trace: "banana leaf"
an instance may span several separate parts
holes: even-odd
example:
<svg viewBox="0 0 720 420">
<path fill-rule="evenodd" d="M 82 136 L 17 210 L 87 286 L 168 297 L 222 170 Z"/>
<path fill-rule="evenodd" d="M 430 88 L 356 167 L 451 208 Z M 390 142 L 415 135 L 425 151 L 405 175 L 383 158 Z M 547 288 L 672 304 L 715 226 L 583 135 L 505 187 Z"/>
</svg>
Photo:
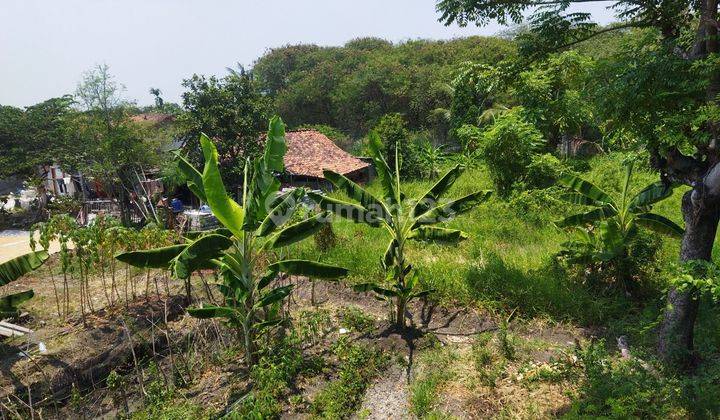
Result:
<svg viewBox="0 0 720 420">
<path fill-rule="evenodd" d="M 174 245 L 165 247 L 146 250 L 134 251 L 122 253 L 115 256 L 117 260 L 135 267 L 144 268 L 150 268 L 167 269 L 171 263 L 179 254 L 183 252 L 188 245 L 182 244 L 180 245 Z"/>
<path fill-rule="evenodd" d="M 613 216 L 617 214 L 615 210 L 607 206 L 605 206 L 585 213 L 575 214 L 555 223 L 556 226 L 561 227 L 579 226 L 580 225 L 590 224 L 596 221 L 605 219 Z"/>
<path fill-rule="evenodd" d="M 329 170 L 324 170 L 323 172 L 326 179 L 338 188 L 342 190 L 351 198 L 357 201 L 367 210 L 374 213 L 380 218 L 391 221 L 391 217 L 387 209 L 384 204 L 370 193 L 351 180 L 344 176 Z"/>
<path fill-rule="evenodd" d="M 188 313 L 192 316 L 196 318 L 202 319 L 221 318 L 230 318 L 234 317 L 235 313 L 234 309 L 227 307 L 209 306 L 205 306 L 200 308 L 188 308 Z"/>
<path fill-rule="evenodd" d="M 377 227 L 380 225 L 381 219 L 377 217 L 376 213 L 369 211 L 363 207 L 355 204 L 336 199 L 323 195 L 311 192 L 307 195 L 320 206 L 323 210 L 330 211 L 339 216 L 353 221 L 356 223 L 365 223 L 373 227 Z"/>
<path fill-rule="evenodd" d="M 381 261 L 382 265 L 385 270 L 392 266 L 396 255 L 398 242 L 394 238 L 389 244 L 385 252 Z"/>
<path fill-rule="evenodd" d="M 468 238 L 468 234 L 460 230 L 435 227 L 422 226 L 413 230 L 409 238 L 414 240 L 423 241 L 440 242 L 455 243 Z"/>
<path fill-rule="evenodd" d="M 472 209 L 489 198 L 492 192 L 490 191 L 478 191 L 446 204 L 434 208 L 428 211 L 415 220 L 415 227 L 426 224 L 433 224 L 450 220 L 455 217 Z"/>
<path fill-rule="evenodd" d="M 595 185 L 576 176 L 571 174 L 562 174 L 558 180 L 558 184 L 573 190 L 589 198 L 594 201 L 597 201 L 608 204 L 614 203 L 611 197 Z"/>
<path fill-rule="evenodd" d="M 206 264 L 208 260 L 218 258 L 222 252 L 232 246 L 233 242 L 225 236 L 219 235 L 210 235 L 202 237 L 196 241 L 188 245 L 177 257 L 174 264 L 174 274 L 177 278 L 186 279 L 190 277 L 192 273 Z"/>
<path fill-rule="evenodd" d="M 285 127 L 281 119 L 277 116 L 273 116 L 270 121 L 268 130 L 263 158 L 264 164 L 266 170 L 280 173 L 284 171 L 284 159 L 287 149 L 285 137 Z"/>
<path fill-rule="evenodd" d="M 279 248 L 293 244 L 306 238 L 321 229 L 323 223 L 327 223 L 327 218 L 330 213 L 324 212 L 318 214 L 303 221 L 285 228 L 279 232 L 266 243 L 272 248 Z"/>
<path fill-rule="evenodd" d="M 335 279 L 344 277 L 348 274 L 348 270 L 344 268 L 307 260 L 297 260 L 283 260 L 270 265 L 268 268 L 273 271 L 284 272 L 288 274 L 304 276 L 311 278 L 324 279 Z"/>
<path fill-rule="evenodd" d="M 257 236 L 262 237 L 269 235 L 279 227 L 286 223 L 290 219 L 294 213 L 300 200 L 304 194 L 304 190 L 300 188 L 296 188 L 291 194 L 287 194 L 283 200 L 279 202 L 265 218 L 258 229 Z"/>
<path fill-rule="evenodd" d="M 202 174 L 188 161 L 178 153 L 176 155 L 176 159 L 179 169 L 187 179 L 187 186 L 202 202 L 207 202 L 203 185 Z"/>
<path fill-rule="evenodd" d="M 0 264 L 0 287 L 18 279 L 26 274 L 31 272 L 38 268 L 49 258 L 49 254 L 45 251 L 37 251 L 22 255 Z"/>
<path fill-rule="evenodd" d="M 391 205 L 397 205 L 396 200 L 396 185 L 393 173 L 382 155 L 382 142 L 379 136 L 376 132 L 372 131 L 368 134 L 368 144 L 373 160 L 376 172 L 381 186 L 382 186 L 385 200 Z"/>
<path fill-rule="evenodd" d="M 253 307 L 257 309 L 268 306 L 281 300 L 288 296 L 291 292 L 293 288 L 293 284 L 280 287 L 276 288 L 270 291 L 261 297 Z"/>
<path fill-rule="evenodd" d="M 18 312 L 18 305 L 30 299 L 34 296 L 34 290 L 28 290 L 21 292 L 12 294 L 0 297 L 0 316 L 15 316 Z"/>
<path fill-rule="evenodd" d="M 643 213 L 635 217 L 634 221 L 638 224 L 651 230 L 658 233 L 665 234 L 676 237 L 681 237 L 684 233 L 684 229 L 665 217 L 652 213 Z"/>
<path fill-rule="evenodd" d="M 242 228 L 244 216 L 244 211 L 236 202 L 229 197 L 224 186 L 218 165 L 218 153 L 213 143 L 206 135 L 202 134 L 200 139 L 205 161 L 205 166 L 202 177 L 203 186 L 205 191 L 206 199 L 214 214 L 223 225 L 231 231 L 236 237 L 241 238 L 243 234 Z"/>
<path fill-rule="evenodd" d="M 415 217 L 422 214 L 431 208 L 437 205 L 437 201 L 441 198 L 444 193 L 448 191 L 464 171 L 464 167 L 458 164 L 444 175 L 441 179 L 437 181 L 435 185 L 422 196 L 414 207 L 411 213 L 411 217 Z"/>
<path fill-rule="evenodd" d="M 639 208 L 652 205 L 669 197 L 673 194 L 673 189 L 670 185 L 666 185 L 662 182 L 657 182 L 648 186 L 638 193 L 631 201 L 630 206 L 630 210 L 633 211 Z"/>
<path fill-rule="evenodd" d="M 398 292 L 394 290 L 382 288 L 376 284 L 372 283 L 362 283 L 352 286 L 353 290 L 357 292 L 369 292 L 371 291 L 383 296 L 388 297 L 393 297 L 398 296 Z"/>
</svg>

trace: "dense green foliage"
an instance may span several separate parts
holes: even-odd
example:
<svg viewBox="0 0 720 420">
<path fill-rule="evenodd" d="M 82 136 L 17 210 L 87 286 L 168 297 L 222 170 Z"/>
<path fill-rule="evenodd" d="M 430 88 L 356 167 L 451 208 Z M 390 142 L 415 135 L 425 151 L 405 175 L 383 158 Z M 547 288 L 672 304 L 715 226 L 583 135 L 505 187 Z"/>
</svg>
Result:
<svg viewBox="0 0 720 420">
<path fill-rule="evenodd" d="M 292 126 L 307 124 L 323 124 L 338 128 L 355 136 L 363 135 L 377 123 L 384 114 L 401 113 L 406 119 L 411 130 L 432 129 L 444 137 L 447 124 L 441 113 L 434 112 L 439 108 L 449 108 L 451 95 L 448 83 L 454 76 L 458 64 L 470 60 L 485 63 L 493 63 L 514 54 L 513 43 L 497 38 L 472 37 L 448 41 L 434 41 L 420 40 L 394 44 L 375 38 L 364 38 L 351 41 L 342 47 L 321 47 L 314 45 L 293 45 L 272 49 L 254 64 L 253 72 L 264 91 L 274 98 L 277 111 Z"/>
</svg>

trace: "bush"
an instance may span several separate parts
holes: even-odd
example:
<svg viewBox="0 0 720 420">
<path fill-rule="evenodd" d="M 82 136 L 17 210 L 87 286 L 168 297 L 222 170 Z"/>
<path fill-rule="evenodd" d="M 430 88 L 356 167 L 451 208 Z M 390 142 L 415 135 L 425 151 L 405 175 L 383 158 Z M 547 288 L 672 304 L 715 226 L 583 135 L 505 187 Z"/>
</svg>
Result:
<svg viewBox="0 0 720 420">
<path fill-rule="evenodd" d="M 384 115 L 373 129 L 382 140 L 384 148 L 383 154 L 387 160 L 391 170 L 394 170 L 396 148 L 399 149 L 400 172 L 402 177 L 406 179 L 416 179 L 422 176 L 422 167 L 420 159 L 420 151 L 418 145 L 411 140 L 411 135 L 407 128 L 407 124 L 402 115 L 396 113 Z"/>
<path fill-rule="evenodd" d="M 543 189 L 555 185 L 561 173 L 567 170 L 567 167 L 556 157 L 550 154 L 537 155 L 532 156 L 530 164 L 526 168 L 527 172 L 523 181 L 523 189 Z"/>
<path fill-rule="evenodd" d="M 483 145 L 481 154 L 487 165 L 498 195 L 504 198 L 509 197 L 514 184 L 525 179 L 528 172 L 528 166 L 532 163 L 534 154 L 543 144 L 542 134 L 530 123 L 525 120 L 521 113 L 523 108 L 517 107 L 499 116 L 495 121 L 484 133 Z"/>
</svg>

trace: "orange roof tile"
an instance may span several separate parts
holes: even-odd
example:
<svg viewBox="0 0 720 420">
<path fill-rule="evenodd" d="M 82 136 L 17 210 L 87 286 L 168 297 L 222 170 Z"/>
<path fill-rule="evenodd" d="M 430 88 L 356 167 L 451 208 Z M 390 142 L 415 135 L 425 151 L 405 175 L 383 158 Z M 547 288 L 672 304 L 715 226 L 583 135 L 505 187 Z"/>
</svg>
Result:
<svg viewBox="0 0 720 420">
<path fill-rule="evenodd" d="M 287 172 L 294 175 L 323 178 L 323 170 L 328 169 L 345 175 L 352 172 L 366 168 L 370 165 L 351 155 L 340 148 L 330 139 L 320 132 L 313 130 L 286 131 L 287 152 L 284 161 Z"/>
</svg>

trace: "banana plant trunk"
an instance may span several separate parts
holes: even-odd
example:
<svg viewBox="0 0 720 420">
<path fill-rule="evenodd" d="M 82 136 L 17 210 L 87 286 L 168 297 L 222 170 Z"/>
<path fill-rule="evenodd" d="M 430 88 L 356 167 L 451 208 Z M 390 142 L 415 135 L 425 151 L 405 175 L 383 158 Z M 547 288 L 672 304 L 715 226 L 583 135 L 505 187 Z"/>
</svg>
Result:
<svg viewBox="0 0 720 420">
<path fill-rule="evenodd" d="M 396 312 L 396 323 L 400 330 L 404 330 L 406 326 L 406 322 L 405 315 L 407 303 L 403 297 L 397 297 Z"/>
<path fill-rule="evenodd" d="M 670 288 L 667 298 L 667 305 L 663 321 L 660 327 L 658 350 L 661 356 L 668 362 L 677 363 L 681 366 L 691 367 L 694 361 L 694 328 L 699 306 L 696 290 L 680 290 Z M 680 260 L 684 262 L 696 260 L 711 261 L 711 255 L 720 217 L 720 204 L 718 199 L 703 198 L 692 200 L 693 191 L 689 191 L 683 196 L 682 209 L 686 227 L 682 242 Z"/>
</svg>

